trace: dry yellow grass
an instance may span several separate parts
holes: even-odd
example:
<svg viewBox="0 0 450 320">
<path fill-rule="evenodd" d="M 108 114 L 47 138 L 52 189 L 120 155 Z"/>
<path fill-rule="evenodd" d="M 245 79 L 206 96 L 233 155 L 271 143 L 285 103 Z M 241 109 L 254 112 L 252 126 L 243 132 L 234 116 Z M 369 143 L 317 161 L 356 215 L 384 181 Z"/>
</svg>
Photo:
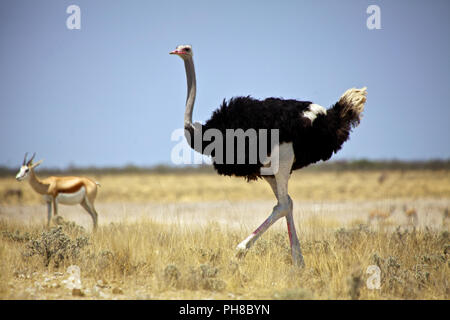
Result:
<svg viewBox="0 0 450 320">
<path fill-rule="evenodd" d="M 99 231 L 94 234 L 77 224 L 90 228 L 88 215 L 80 208 L 62 207 L 60 213 L 65 219 L 51 229 L 45 229 L 45 208 L 25 183 L 20 185 L 24 192 L 22 205 L 11 199 L 2 202 L 0 208 L 0 299 L 32 299 L 36 298 L 63 299 L 288 299 L 449 299 L 450 238 L 447 225 L 442 222 L 442 211 L 450 202 L 450 172 L 411 171 L 407 172 L 388 172 L 383 182 L 379 182 L 380 172 L 296 173 L 291 181 L 290 188 L 295 210 L 295 217 L 307 268 L 297 269 L 292 266 L 285 222 L 281 221 L 260 238 L 243 260 L 234 259 L 235 246 L 251 232 L 269 212 L 275 202 L 269 188 L 264 182 L 247 184 L 243 180 L 209 175 L 182 175 L 106 176 L 96 177 L 102 184 L 98 198 L 100 220 Z M 399 207 L 411 201 L 417 210 L 421 224 L 415 228 L 409 225 L 400 209 L 384 224 L 366 225 L 370 210 L 380 207 L 387 209 L 394 203 Z M 77 265 L 81 271 L 81 291 L 72 291 L 62 282 L 68 278 L 67 267 Z M 369 289 L 366 284 L 370 274 L 365 272 L 370 265 L 381 268 L 381 289 Z M 19 186 L 11 179 L 0 179 L 0 191 Z M 33 224 L 32 215 L 40 217 Z"/>
<path fill-rule="evenodd" d="M 294 200 L 322 201 L 361 200 L 376 200 L 398 198 L 418 199 L 423 198 L 450 198 L 450 171 L 393 171 L 385 172 L 371 171 L 313 172 L 300 170 L 294 172 L 289 182 L 289 193 Z M 217 201 L 247 201 L 274 198 L 268 184 L 262 181 L 245 183 L 243 179 L 220 176 L 213 174 L 146 174 L 142 175 L 115 175 L 91 176 L 101 183 L 97 202 L 159 202 L 163 203 Z M 42 203 L 41 199 L 31 188 L 27 183 L 18 183 L 14 177 L 0 179 L 0 204 L 17 203 L 13 195 L 3 200 L 3 196 L 9 189 L 19 189 L 23 191 L 23 197 L 22 204 L 31 204 Z M 383 183 L 379 182 L 380 175 L 384 176 Z"/>
</svg>

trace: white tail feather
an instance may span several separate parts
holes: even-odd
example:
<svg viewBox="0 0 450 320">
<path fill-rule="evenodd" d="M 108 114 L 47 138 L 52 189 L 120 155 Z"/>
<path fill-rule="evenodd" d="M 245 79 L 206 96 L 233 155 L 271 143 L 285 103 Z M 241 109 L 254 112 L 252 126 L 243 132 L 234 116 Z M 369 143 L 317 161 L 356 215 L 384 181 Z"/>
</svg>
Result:
<svg viewBox="0 0 450 320">
<path fill-rule="evenodd" d="M 351 111 L 355 112 L 358 116 L 358 122 L 362 117 L 362 113 L 364 110 L 364 105 L 366 101 L 367 87 L 364 87 L 360 89 L 352 88 L 347 90 L 340 98 L 339 103 L 343 106 L 342 113 L 344 115 Z"/>
</svg>

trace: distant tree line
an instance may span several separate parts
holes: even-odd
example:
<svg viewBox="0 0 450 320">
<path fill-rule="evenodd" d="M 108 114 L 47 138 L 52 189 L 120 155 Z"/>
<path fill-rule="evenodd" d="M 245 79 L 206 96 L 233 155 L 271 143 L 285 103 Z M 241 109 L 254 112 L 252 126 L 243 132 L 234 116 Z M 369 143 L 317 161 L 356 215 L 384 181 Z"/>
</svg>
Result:
<svg viewBox="0 0 450 320">
<path fill-rule="evenodd" d="M 358 160 L 339 160 L 317 163 L 301 169 L 307 171 L 368 171 L 391 170 L 450 170 L 450 159 L 446 160 L 411 161 L 389 160 L 374 160 L 360 159 Z M 45 176 L 50 175 L 103 175 L 126 174 L 140 174 L 144 173 L 163 174 L 207 174 L 214 173 L 214 169 L 212 165 L 202 165 L 174 166 L 161 164 L 149 167 L 144 167 L 132 165 L 128 165 L 120 167 L 82 167 L 70 166 L 65 169 L 43 168 L 39 169 L 39 173 Z M 0 166 L 0 177 L 16 175 L 18 168 L 11 168 Z"/>
</svg>

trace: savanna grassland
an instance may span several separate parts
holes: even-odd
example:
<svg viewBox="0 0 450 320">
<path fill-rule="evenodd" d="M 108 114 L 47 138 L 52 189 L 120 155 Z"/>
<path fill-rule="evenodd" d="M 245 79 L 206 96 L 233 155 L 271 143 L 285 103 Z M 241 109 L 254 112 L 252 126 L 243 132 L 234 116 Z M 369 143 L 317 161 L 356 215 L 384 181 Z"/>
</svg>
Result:
<svg viewBox="0 0 450 320">
<path fill-rule="evenodd" d="M 293 174 L 289 187 L 294 203 L 294 215 L 306 265 L 302 270 L 292 266 L 285 220 L 280 220 L 260 238 L 243 259 L 235 258 L 235 247 L 267 217 L 276 201 L 268 185 L 263 181 L 247 183 L 242 179 L 223 177 L 212 174 L 117 174 L 90 176 L 101 183 L 96 205 L 99 216 L 99 229 L 93 233 L 89 215 L 79 206 L 60 206 L 59 212 L 62 219 L 54 220 L 50 228 L 46 228 L 46 209 L 42 200 L 27 183 L 18 183 L 11 177 L 0 178 L 0 299 L 450 299 L 450 239 L 448 210 L 450 206 L 450 170 L 387 170 L 355 171 L 300 171 Z M 370 289 L 367 284 L 373 274 L 368 266 L 376 266 L 380 272 L 380 289 Z M 70 266 L 78 266 L 80 273 L 78 284 L 70 286 Z"/>
</svg>

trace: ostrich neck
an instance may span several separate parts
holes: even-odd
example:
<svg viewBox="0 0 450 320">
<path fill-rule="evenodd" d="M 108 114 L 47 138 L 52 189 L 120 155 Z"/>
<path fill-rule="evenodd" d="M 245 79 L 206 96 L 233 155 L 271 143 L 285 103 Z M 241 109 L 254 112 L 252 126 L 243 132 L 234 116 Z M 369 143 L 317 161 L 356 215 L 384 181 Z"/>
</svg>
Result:
<svg viewBox="0 0 450 320">
<path fill-rule="evenodd" d="M 196 93 L 196 79 L 195 72 L 194 63 L 192 58 L 188 58 L 184 60 L 187 82 L 187 95 L 185 112 L 184 119 L 184 127 L 193 127 L 192 121 L 192 117 L 193 109 L 195 101 Z"/>
<path fill-rule="evenodd" d="M 31 169 L 29 175 L 30 173 L 30 177 L 29 182 L 31 186 L 37 193 L 42 194 L 46 194 L 48 189 L 48 185 L 43 183 L 35 174 L 34 170 L 32 169 Z"/>
</svg>

